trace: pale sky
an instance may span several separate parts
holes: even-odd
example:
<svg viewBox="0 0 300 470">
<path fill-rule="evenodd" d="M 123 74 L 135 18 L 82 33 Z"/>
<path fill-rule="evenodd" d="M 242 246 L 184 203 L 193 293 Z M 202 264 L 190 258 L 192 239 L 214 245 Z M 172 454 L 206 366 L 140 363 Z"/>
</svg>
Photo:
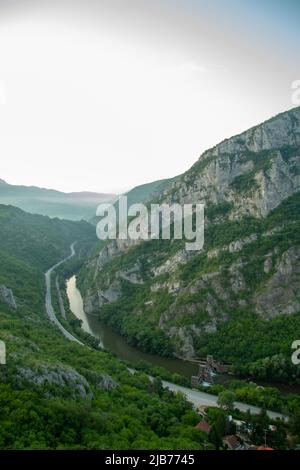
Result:
<svg viewBox="0 0 300 470">
<path fill-rule="evenodd" d="M 242 0 L 98 0 L 0 0 L 0 177 L 13 184 L 35 185 L 67 191 L 121 192 L 142 183 L 173 176 L 186 171 L 206 149 L 282 111 L 292 108 L 291 83 L 300 78 L 300 24 L 299 2 L 292 0 Z"/>
</svg>

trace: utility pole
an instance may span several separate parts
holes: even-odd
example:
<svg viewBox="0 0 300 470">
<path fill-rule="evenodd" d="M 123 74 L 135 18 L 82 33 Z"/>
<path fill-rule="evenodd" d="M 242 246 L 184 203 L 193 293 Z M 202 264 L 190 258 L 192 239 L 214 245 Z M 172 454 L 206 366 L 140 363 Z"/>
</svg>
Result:
<svg viewBox="0 0 300 470">
<path fill-rule="evenodd" d="M 264 444 L 266 448 L 267 446 L 267 429 L 264 429 Z"/>
</svg>

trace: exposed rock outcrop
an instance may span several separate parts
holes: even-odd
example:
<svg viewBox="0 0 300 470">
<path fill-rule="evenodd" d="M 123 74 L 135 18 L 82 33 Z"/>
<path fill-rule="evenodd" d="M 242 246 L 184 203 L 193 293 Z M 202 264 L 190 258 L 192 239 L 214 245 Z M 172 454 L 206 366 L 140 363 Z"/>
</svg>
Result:
<svg viewBox="0 0 300 470">
<path fill-rule="evenodd" d="M 264 317 L 271 318 L 283 314 L 291 314 L 300 312 L 300 291 L 299 287 L 300 277 L 300 247 L 292 247 L 284 253 L 275 268 L 275 273 L 269 280 L 262 293 L 257 296 L 256 301 L 256 311 Z M 269 272 L 271 268 L 270 264 L 271 262 L 268 257 L 263 268 Z"/>
<path fill-rule="evenodd" d="M 0 302 L 2 302 L 6 304 L 11 308 L 15 310 L 17 309 L 17 304 L 13 293 L 11 289 L 8 288 L 4 285 L 0 285 Z"/>
<path fill-rule="evenodd" d="M 69 395 L 73 397 L 79 397 L 85 399 L 92 399 L 93 397 L 88 381 L 73 368 L 60 366 L 41 365 L 36 369 L 25 367 L 17 367 L 17 373 L 14 379 L 17 386 L 21 386 L 27 383 L 29 383 L 39 388 L 45 387 L 45 395 L 48 396 L 56 395 L 61 393 L 65 393 L 64 390 L 68 390 Z"/>
<path fill-rule="evenodd" d="M 115 389 L 115 388 L 119 387 L 119 384 L 108 375 L 106 374 L 102 374 L 92 371 L 87 371 L 86 370 L 85 375 L 89 382 L 93 384 L 96 388 L 107 391 Z"/>
<path fill-rule="evenodd" d="M 250 214 L 256 217 L 264 217 L 285 199 L 300 189 L 300 175 L 298 171 L 300 154 L 300 108 L 296 109 L 278 116 L 263 124 L 225 141 L 204 153 L 193 167 L 177 181 L 173 185 L 170 191 L 162 197 L 168 202 L 193 203 L 201 201 L 207 204 L 216 204 L 226 201 L 234 204 L 230 217 L 235 218 Z M 249 181 L 253 180 L 251 185 L 242 184 L 241 187 L 234 184 L 241 177 L 245 178 L 249 177 Z"/>
</svg>

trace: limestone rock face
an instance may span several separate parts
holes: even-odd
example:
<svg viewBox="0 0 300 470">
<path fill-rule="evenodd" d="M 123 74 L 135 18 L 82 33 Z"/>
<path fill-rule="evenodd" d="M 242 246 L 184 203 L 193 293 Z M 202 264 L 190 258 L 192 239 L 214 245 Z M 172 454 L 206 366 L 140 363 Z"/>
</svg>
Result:
<svg viewBox="0 0 300 470">
<path fill-rule="evenodd" d="M 190 255 L 186 250 L 181 250 L 178 252 L 163 264 L 153 270 L 153 274 L 154 276 L 158 276 L 162 274 L 173 272 L 182 264 L 187 263 L 185 262 L 189 259 Z"/>
<path fill-rule="evenodd" d="M 86 376 L 89 382 L 90 383 L 91 383 L 97 388 L 102 390 L 109 391 L 119 387 L 119 384 L 108 375 L 106 374 L 102 374 L 92 371 L 87 371 Z"/>
<path fill-rule="evenodd" d="M 225 141 L 215 147 L 211 150 L 212 154 L 217 156 L 223 153 L 238 153 L 246 150 L 254 152 L 259 152 L 262 150 L 276 149 L 285 146 L 292 146 L 299 145 L 300 141 L 300 108 L 295 108 L 295 109 L 277 116 L 276 117 L 241 134 Z"/>
<path fill-rule="evenodd" d="M 99 389 L 107 391 L 115 389 L 119 386 L 109 375 L 97 373 L 92 371 L 86 371 L 86 377 L 80 374 L 73 368 L 60 365 L 51 365 L 41 364 L 38 368 L 24 367 L 17 366 L 17 373 L 14 379 L 17 385 L 22 387 L 25 383 L 29 383 L 34 387 L 41 388 L 45 388 L 45 395 L 49 397 L 66 393 L 66 389 L 68 390 L 68 394 L 74 398 L 79 397 L 86 400 L 94 397 L 91 387 L 93 385 Z M 47 391 L 47 386 L 51 387 Z"/>
<path fill-rule="evenodd" d="M 70 395 L 74 397 L 78 396 L 84 399 L 92 399 L 93 397 L 88 381 L 73 368 L 60 366 L 41 365 L 39 368 L 35 369 L 27 367 L 19 367 L 15 378 L 16 384 L 21 387 L 25 383 L 29 383 L 38 388 L 50 386 L 53 387 L 53 391 L 47 391 L 45 392 L 48 397 L 64 391 L 62 390 L 68 388 Z"/>
<path fill-rule="evenodd" d="M 280 260 L 275 268 L 275 272 L 268 282 L 262 293 L 256 298 L 256 311 L 264 317 L 271 318 L 284 314 L 291 314 L 300 312 L 300 291 L 299 287 L 300 275 L 300 247 L 292 247 L 283 254 Z"/>
<path fill-rule="evenodd" d="M 259 217 L 264 217 L 285 199 L 300 190 L 300 175 L 299 171 L 300 147 L 300 109 L 296 108 L 240 135 L 229 139 L 204 153 L 193 167 L 177 181 L 173 185 L 170 192 L 163 196 L 169 202 L 192 203 L 201 202 L 217 204 L 225 201 L 233 203 L 234 207 L 231 214 L 231 218 L 241 218 L 241 216 L 250 214 Z M 247 178 L 248 175 L 253 181 L 252 185 L 237 188 L 235 184 L 238 178 Z M 287 158 L 286 148 L 291 149 Z"/>
<path fill-rule="evenodd" d="M 116 239 L 107 244 L 100 252 L 98 258 L 96 266 L 96 271 L 100 271 L 117 256 L 128 251 L 132 247 L 138 244 L 138 241 L 128 240 L 122 240 Z"/>
<path fill-rule="evenodd" d="M 176 355 L 188 357 L 194 355 L 198 337 L 205 333 L 215 331 L 221 323 L 228 320 L 232 311 L 255 313 L 265 319 L 271 319 L 282 314 L 287 315 L 300 312 L 300 249 L 298 241 L 293 235 L 299 224 L 298 216 L 293 212 L 294 221 L 289 219 L 289 214 L 281 213 L 279 219 L 269 224 L 272 214 L 300 193 L 300 107 L 280 115 L 235 137 L 228 139 L 202 154 L 198 161 L 185 173 L 170 184 L 156 197 L 155 203 L 205 203 L 207 231 L 209 226 L 220 225 L 218 239 L 206 237 L 202 252 L 188 252 L 180 246 L 171 243 L 164 249 L 158 247 L 159 253 L 138 241 L 113 241 L 104 247 L 94 259 L 89 262 L 90 281 L 83 292 L 85 309 L 89 313 L 101 314 L 101 310 L 106 303 L 127 300 L 127 292 L 121 288 L 124 282 L 132 284 L 129 293 L 141 285 L 145 296 L 143 306 L 132 307 L 132 314 L 140 319 L 145 316 L 145 325 L 150 317 L 154 323 L 152 328 L 159 328 L 173 341 Z M 209 211 L 217 209 L 215 218 L 209 215 Z M 244 224 L 241 234 L 237 227 Z M 122 322 L 121 314 L 117 321 Z"/>
<path fill-rule="evenodd" d="M 6 304 L 11 308 L 15 310 L 17 309 L 17 304 L 13 293 L 11 289 L 9 289 L 4 285 L 0 285 L 0 301 Z"/>
<path fill-rule="evenodd" d="M 85 295 L 84 299 L 84 309 L 87 314 L 92 314 L 99 310 L 105 304 L 114 302 L 119 299 L 121 291 L 119 282 L 116 280 L 106 289 L 98 289 L 95 293 L 92 289 Z"/>
</svg>

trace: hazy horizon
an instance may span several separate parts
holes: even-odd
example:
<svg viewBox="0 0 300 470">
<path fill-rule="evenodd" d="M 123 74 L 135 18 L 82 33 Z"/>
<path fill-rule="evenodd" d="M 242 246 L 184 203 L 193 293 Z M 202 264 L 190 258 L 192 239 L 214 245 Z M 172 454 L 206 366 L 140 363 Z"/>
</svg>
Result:
<svg viewBox="0 0 300 470">
<path fill-rule="evenodd" d="M 299 55 L 297 49 L 300 34 L 298 22 L 300 8 L 296 1 L 258 0 L 240 3 L 236 0 L 220 1 L 167 0 L 163 1 L 149 0 L 84 0 L 0 0 L 0 151 L 2 155 L 0 177 L 9 183 L 55 189 L 66 192 L 85 191 L 103 193 L 120 193 L 139 185 L 181 174 L 195 162 L 202 152 L 224 140 L 294 106 L 291 102 L 291 83 L 299 78 Z"/>
<path fill-rule="evenodd" d="M 11 181 L 8 181 L 4 178 L 0 177 L 0 181 L 13 186 L 37 187 L 41 189 L 53 190 L 56 191 L 68 194 L 75 193 L 101 193 L 113 196 L 117 196 L 125 193 L 137 187 L 141 186 L 158 181 L 161 179 L 155 180 L 149 180 L 140 182 L 134 186 L 124 188 L 118 191 L 93 191 L 93 190 L 77 188 L 78 189 L 67 191 L 69 190 L 59 189 L 51 186 L 42 186 L 39 184 L 31 184 L 15 183 Z M 267 120 L 277 115 L 295 108 L 293 107 L 288 110 L 284 110 L 280 111 L 273 116 L 270 116 Z M 167 178 L 163 178 L 160 180 L 167 179 L 171 179 L 177 176 L 180 176 L 180 174 L 176 175 L 171 175 Z M 189 166 L 183 173 L 191 168 Z M 217 145 L 222 142 L 221 141 L 214 144 Z M 236 136 L 234 134 L 228 138 Z M 192 164 L 196 162 L 196 158 Z M 209 148 L 208 148 L 203 151 L 203 153 Z M 249 129 L 245 129 L 246 132 Z M 256 123 L 259 124 L 261 123 Z"/>
</svg>

